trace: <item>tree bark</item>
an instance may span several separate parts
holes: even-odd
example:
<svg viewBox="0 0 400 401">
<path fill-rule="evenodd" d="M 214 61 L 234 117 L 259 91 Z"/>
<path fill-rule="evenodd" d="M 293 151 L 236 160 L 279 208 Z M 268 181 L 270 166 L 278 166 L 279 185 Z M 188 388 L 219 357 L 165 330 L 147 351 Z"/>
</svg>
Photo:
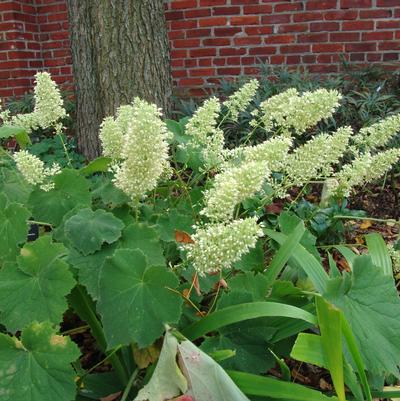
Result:
<svg viewBox="0 0 400 401">
<path fill-rule="evenodd" d="M 172 88 L 168 37 L 164 13 L 164 0 L 67 0 L 68 7 L 72 55 L 76 90 L 77 112 L 77 137 L 79 150 L 89 159 L 97 157 L 100 153 L 98 134 L 99 127 L 104 117 L 115 113 L 119 105 L 131 103 L 136 96 L 155 103 L 162 108 L 165 114 L 170 113 Z"/>
</svg>

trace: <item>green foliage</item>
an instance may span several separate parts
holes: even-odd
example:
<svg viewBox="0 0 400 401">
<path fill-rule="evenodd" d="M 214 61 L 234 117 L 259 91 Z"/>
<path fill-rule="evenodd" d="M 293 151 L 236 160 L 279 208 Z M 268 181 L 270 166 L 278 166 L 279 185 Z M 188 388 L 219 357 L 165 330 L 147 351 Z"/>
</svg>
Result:
<svg viewBox="0 0 400 401">
<path fill-rule="evenodd" d="M 47 401 L 69 401 L 74 398 L 75 390 L 74 378 L 75 374 L 70 364 L 78 358 L 79 354 L 78 347 L 69 338 L 58 335 L 50 323 L 46 322 L 41 323 L 33 322 L 23 330 L 21 338 L 11 337 L 0 333 L 0 390 L 2 401 L 34 401 L 38 400 Z"/>
<path fill-rule="evenodd" d="M 120 108 L 121 126 L 133 119 L 142 140 L 140 159 L 135 158 L 134 169 L 123 170 L 129 157 L 138 156 L 137 141 L 133 143 L 134 155 L 129 154 L 134 137 L 123 131 L 123 151 L 112 158 L 101 157 L 84 166 L 66 136 L 42 132 L 47 137 L 38 142 L 34 131 L 28 151 L 41 159 L 28 158 L 37 170 L 22 165 L 4 150 L 0 158 L 0 330 L 0 398 L 6 401 L 99 400 L 121 391 L 123 399 L 158 401 L 184 395 L 200 401 L 241 400 L 346 400 L 354 396 L 358 401 L 372 400 L 371 387 L 382 392 L 385 376 L 399 377 L 400 344 L 399 335 L 400 302 L 392 275 L 392 264 L 383 239 L 377 234 L 368 234 L 360 257 L 344 241 L 347 234 L 343 219 L 365 216 L 364 212 L 349 210 L 347 200 L 335 192 L 318 202 L 302 200 L 309 185 L 327 184 L 350 161 L 367 154 L 362 147 L 358 149 L 351 134 L 344 145 L 325 136 L 309 139 L 318 130 L 335 128 L 347 120 L 344 114 L 323 120 L 316 105 L 312 115 L 321 118 L 318 125 L 301 134 L 295 126 L 285 131 L 273 121 L 271 131 L 259 127 L 260 118 L 249 113 L 264 100 L 294 85 L 302 91 L 315 88 L 316 82 L 281 72 L 276 82 L 263 80 L 260 91 L 250 106 L 242 109 L 236 122 L 226 109 L 235 102 L 222 104 L 213 99 L 211 114 L 203 111 L 193 120 L 162 121 L 154 107 L 138 100 L 135 107 Z M 338 398 L 292 382 L 289 357 L 328 370 Z M 74 313 L 89 329 L 80 345 L 85 356 L 80 361 L 78 349 L 66 335 L 85 330 L 74 325 Z M 163 136 L 164 156 L 160 175 L 157 149 L 147 153 L 146 142 L 155 136 L 153 129 Z M 372 106 L 356 105 L 366 122 L 376 110 L 390 112 L 380 97 Z M 125 189 L 139 177 L 147 177 L 150 188 L 143 197 L 131 197 L 136 188 Z M 104 138 L 117 154 L 121 135 L 111 122 Z M 245 146 L 229 150 L 236 143 L 252 144 L 273 135 L 285 152 L 275 152 L 274 142 L 266 142 L 259 148 Z M 333 146 L 344 146 L 342 153 L 329 165 L 322 164 Z M 320 103 L 337 106 L 338 94 L 324 91 Z M 346 86 L 347 94 L 356 89 L 339 78 L 324 83 L 328 87 Z M 99 361 L 87 355 L 85 345 L 91 343 L 105 358 Z M 31 224 L 37 226 L 39 238 L 30 243 L 26 237 Z M 238 132 L 237 138 L 219 148 L 222 127 L 227 137 Z M 334 263 L 337 251 L 346 259 L 349 271 L 341 271 L 343 263 Z M 19 128 L 5 126 L 0 136 L 16 135 Z M 209 155 L 222 157 L 210 169 Z M 310 125 L 301 113 L 300 128 Z M 41 176 L 47 177 L 49 185 L 41 188 Z M 141 173 L 151 165 L 155 175 Z M 48 169 L 56 161 L 61 171 Z M 277 364 L 283 378 L 275 376 Z M 116 188 L 118 173 L 123 184 Z M 278 107 L 274 112 L 278 121 L 280 117 Z M 373 155 L 385 155 L 375 148 Z M 100 375 L 96 370 L 112 370 Z M 206 214 L 215 207 L 218 213 Z M 315 102 L 315 93 L 307 100 Z M 328 256 L 323 249 L 334 250 Z"/>
</svg>

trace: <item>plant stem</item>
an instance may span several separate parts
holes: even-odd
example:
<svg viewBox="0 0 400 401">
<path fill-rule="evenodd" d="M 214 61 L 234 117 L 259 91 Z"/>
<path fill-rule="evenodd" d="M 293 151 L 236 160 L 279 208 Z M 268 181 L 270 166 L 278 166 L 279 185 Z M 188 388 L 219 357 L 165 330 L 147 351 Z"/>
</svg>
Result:
<svg viewBox="0 0 400 401">
<path fill-rule="evenodd" d="M 107 351 L 107 345 L 102 326 L 96 315 L 92 305 L 92 302 L 89 296 L 83 289 L 81 286 L 77 286 L 72 292 L 71 295 L 72 303 L 75 310 L 81 318 L 87 322 L 91 329 L 91 331 L 98 344 L 101 351 L 105 353 L 110 360 L 121 383 L 126 386 L 128 382 L 128 376 L 121 360 L 115 352 L 111 351 Z"/>
<path fill-rule="evenodd" d="M 44 226 L 53 227 L 52 224 L 44 222 L 32 220 L 28 220 L 27 223 L 30 224 L 35 224 Z"/>
<path fill-rule="evenodd" d="M 340 219 L 359 220 L 367 220 L 379 222 L 391 223 L 395 224 L 400 225 L 400 222 L 395 220 L 396 219 L 384 219 L 368 217 L 349 216 L 343 215 L 336 215 L 332 217 L 335 219 Z"/>
<path fill-rule="evenodd" d="M 126 386 L 121 399 L 120 401 L 126 401 L 134 381 L 137 376 L 139 369 L 137 368 L 132 374 Z"/>
</svg>

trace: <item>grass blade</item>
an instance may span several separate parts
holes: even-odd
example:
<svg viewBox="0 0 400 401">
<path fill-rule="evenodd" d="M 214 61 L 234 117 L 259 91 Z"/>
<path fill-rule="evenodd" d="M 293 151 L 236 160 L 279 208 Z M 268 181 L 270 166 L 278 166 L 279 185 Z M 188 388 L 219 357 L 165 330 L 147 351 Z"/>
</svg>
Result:
<svg viewBox="0 0 400 401">
<path fill-rule="evenodd" d="M 323 267 L 314 256 L 305 249 L 302 245 L 298 244 L 293 250 L 292 256 L 296 261 L 303 269 L 312 282 L 314 286 L 319 293 L 325 293 L 327 284 L 329 278 Z M 265 234 L 275 241 L 282 245 L 286 242 L 288 237 L 281 233 L 268 229 L 264 229 Z"/>
<path fill-rule="evenodd" d="M 289 382 L 281 381 L 268 377 L 241 372 L 233 371 L 226 371 L 236 384 L 245 394 L 254 396 L 269 397 L 276 399 L 287 399 L 295 401 L 333 401 L 338 399 L 335 397 L 329 397 L 324 395 L 320 392 L 313 390 L 301 385 Z"/>
<path fill-rule="evenodd" d="M 299 243 L 305 231 L 305 228 L 303 222 L 300 222 L 282 245 L 274 257 L 266 273 L 266 277 L 270 284 L 274 282 L 285 265 L 292 255 L 295 248 Z"/>
<path fill-rule="evenodd" d="M 185 328 L 181 333 L 192 341 L 210 332 L 225 326 L 242 321 L 262 317 L 277 317 L 277 316 L 303 320 L 313 324 L 317 323 L 316 317 L 310 313 L 297 307 L 280 303 L 270 302 L 251 302 L 232 306 L 216 311 Z"/>
<path fill-rule="evenodd" d="M 344 382 L 343 361 L 341 318 L 341 312 L 332 305 L 327 302 L 320 296 L 316 296 L 315 299 L 317 310 L 318 322 L 320 329 L 322 346 L 328 370 L 329 370 L 339 401 L 346 401 Z"/>
<path fill-rule="evenodd" d="M 381 235 L 376 233 L 372 233 L 365 236 L 369 254 L 371 257 L 374 265 L 382 268 L 385 275 L 393 275 L 392 266 L 392 262 L 387 250 L 387 247 Z"/>
</svg>

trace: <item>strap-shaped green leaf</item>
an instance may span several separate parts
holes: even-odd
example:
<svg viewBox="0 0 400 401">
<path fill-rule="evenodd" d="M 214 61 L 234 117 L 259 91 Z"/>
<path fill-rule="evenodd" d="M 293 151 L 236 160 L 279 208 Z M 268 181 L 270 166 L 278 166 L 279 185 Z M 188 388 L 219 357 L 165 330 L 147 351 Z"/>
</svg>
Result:
<svg viewBox="0 0 400 401">
<path fill-rule="evenodd" d="M 392 276 L 393 272 L 392 267 L 392 262 L 386 246 L 385 242 L 380 234 L 372 233 L 365 236 L 369 254 L 371 257 L 374 265 L 383 269 L 384 274 Z"/>
<path fill-rule="evenodd" d="M 245 303 L 221 309 L 207 316 L 185 328 L 182 332 L 188 339 L 193 340 L 202 336 L 207 333 L 228 325 L 242 321 L 262 317 L 274 317 L 279 316 L 303 320 L 313 324 L 317 322 L 316 317 L 310 313 L 300 308 L 284 304 L 272 302 L 254 302 L 252 303 Z"/>
</svg>

